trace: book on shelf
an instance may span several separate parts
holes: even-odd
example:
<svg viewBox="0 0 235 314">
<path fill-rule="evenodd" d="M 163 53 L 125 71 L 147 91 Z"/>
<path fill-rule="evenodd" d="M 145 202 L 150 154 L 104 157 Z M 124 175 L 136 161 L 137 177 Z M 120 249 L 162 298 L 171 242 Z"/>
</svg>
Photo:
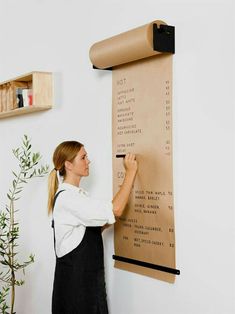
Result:
<svg viewBox="0 0 235 314">
<path fill-rule="evenodd" d="M 27 107 L 32 106 L 32 90 L 28 88 L 17 88 L 16 90 L 17 104 L 17 108 Z"/>
<path fill-rule="evenodd" d="M 2 100 L 2 111 L 6 111 L 7 109 L 7 105 L 6 90 L 6 85 L 5 83 L 2 87 L 2 94 L 1 92 L 2 96 L 1 98 Z"/>
<path fill-rule="evenodd" d="M 31 106 L 32 104 L 32 90 L 30 89 L 22 89 L 23 101 L 23 105 L 24 107 L 28 106 Z"/>
<path fill-rule="evenodd" d="M 14 81 L 6 83 L 0 85 L 0 112 L 5 112 L 24 107 L 32 106 L 33 101 L 32 92 L 32 82 L 20 81 Z"/>
<path fill-rule="evenodd" d="M 0 86 L 0 112 L 4 111 L 3 110 L 2 105 L 2 86 Z"/>
<path fill-rule="evenodd" d="M 13 97 L 12 108 L 10 109 L 15 109 L 19 108 L 24 107 L 23 94 L 23 89 L 28 89 L 29 87 L 28 82 L 13 81 L 12 83 L 11 81 L 11 92 L 13 93 Z"/>
<path fill-rule="evenodd" d="M 24 106 L 23 103 L 23 93 L 21 88 L 17 88 L 16 91 L 17 106 L 17 108 L 20 108 Z"/>
<path fill-rule="evenodd" d="M 18 108 L 32 106 L 32 90 L 27 88 L 18 88 L 16 89 L 17 101 L 17 106 Z"/>
</svg>

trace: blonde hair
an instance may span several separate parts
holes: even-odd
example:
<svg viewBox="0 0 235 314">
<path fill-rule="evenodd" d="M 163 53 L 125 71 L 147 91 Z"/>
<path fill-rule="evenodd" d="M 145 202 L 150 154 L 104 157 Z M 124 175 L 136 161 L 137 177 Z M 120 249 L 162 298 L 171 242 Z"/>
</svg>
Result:
<svg viewBox="0 0 235 314">
<path fill-rule="evenodd" d="M 69 161 L 72 162 L 76 156 L 77 154 L 84 145 L 79 142 L 75 141 L 65 141 L 58 145 L 55 150 L 53 156 L 54 169 L 50 172 L 48 180 L 48 215 L 50 215 L 53 209 L 54 197 L 58 188 L 59 184 L 57 176 L 57 171 L 59 171 L 59 174 L 64 177 L 66 176 L 65 161 Z"/>
</svg>

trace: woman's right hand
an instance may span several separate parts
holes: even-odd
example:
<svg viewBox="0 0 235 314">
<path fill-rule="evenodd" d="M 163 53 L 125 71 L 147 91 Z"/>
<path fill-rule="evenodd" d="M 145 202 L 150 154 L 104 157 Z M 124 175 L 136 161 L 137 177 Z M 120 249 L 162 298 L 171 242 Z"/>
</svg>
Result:
<svg viewBox="0 0 235 314">
<path fill-rule="evenodd" d="M 135 175 L 137 171 L 138 167 L 138 164 L 136 159 L 136 155 L 131 153 L 130 153 L 126 154 L 126 155 L 124 159 L 124 166 L 125 168 L 127 173 L 131 173 Z"/>
<path fill-rule="evenodd" d="M 119 190 L 115 196 L 114 195 L 113 204 L 113 211 L 115 215 L 115 216 L 120 217 L 122 214 L 128 201 L 129 196 L 131 192 L 135 178 L 138 167 L 138 164 L 136 160 L 136 156 L 134 154 L 128 153 L 125 157 L 123 162 L 125 167 L 126 173 L 124 180 Z"/>
</svg>

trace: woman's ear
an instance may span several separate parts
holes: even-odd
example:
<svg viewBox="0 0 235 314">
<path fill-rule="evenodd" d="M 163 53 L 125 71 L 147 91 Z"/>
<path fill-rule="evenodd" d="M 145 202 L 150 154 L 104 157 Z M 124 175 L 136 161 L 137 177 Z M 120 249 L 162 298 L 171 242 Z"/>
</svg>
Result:
<svg viewBox="0 0 235 314">
<path fill-rule="evenodd" d="M 65 166 L 65 170 L 71 170 L 72 168 L 72 163 L 71 162 L 66 160 L 64 164 Z"/>
</svg>

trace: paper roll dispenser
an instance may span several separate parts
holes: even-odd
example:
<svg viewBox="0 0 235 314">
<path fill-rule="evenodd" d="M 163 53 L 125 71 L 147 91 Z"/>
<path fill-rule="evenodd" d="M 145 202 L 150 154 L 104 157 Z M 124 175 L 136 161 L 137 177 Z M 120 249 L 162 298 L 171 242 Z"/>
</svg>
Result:
<svg viewBox="0 0 235 314">
<path fill-rule="evenodd" d="M 174 26 L 168 26 L 164 21 L 157 20 L 150 23 L 98 42 L 92 45 L 89 53 L 93 68 L 100 69 L 111 69 L 116 66 L 152 56 L 163 53 L 175 53 L 175 30 Z"/>
</svg>

